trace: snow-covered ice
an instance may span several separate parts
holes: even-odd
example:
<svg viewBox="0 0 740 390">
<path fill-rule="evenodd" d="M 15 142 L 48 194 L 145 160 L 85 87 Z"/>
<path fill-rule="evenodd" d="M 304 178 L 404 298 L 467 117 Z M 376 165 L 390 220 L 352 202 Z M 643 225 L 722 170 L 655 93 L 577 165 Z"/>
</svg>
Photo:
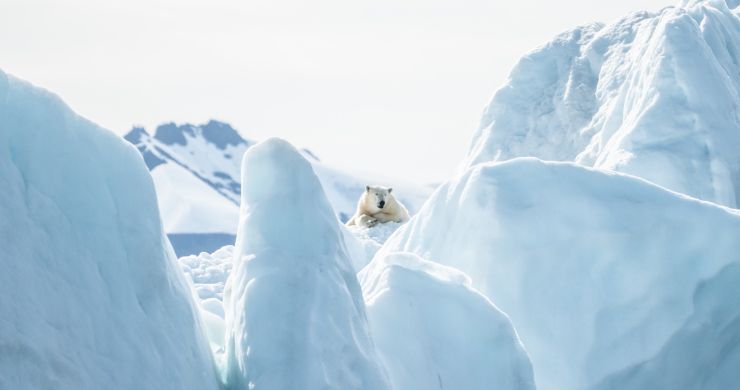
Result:
<svg viewBox="0 0 740 390">
<path fill-rule="evenodd" d="M 409 253 L 392 253 L 375 259 L 359 275 L 365 297 L 371 330 L 379 353 L 388 371 L 394 390 L 456 389 L 473 390 L 535 389 L 532 366 L 509 319 L 484 296 L 472 288 L 468 276 L 455 269 L 427 261 Z"/>
<path fill-rule="evenodd" d="M 712 0 L 708 1 L 685 1 L 679 6 L 666 8 L 658 12 L 636 12 L 609 25 L 591 24 L 568 31 L 523 57 L 512 71 L 506 85 L 497 91 L 485 111 L 479 128 L 474 137 L 465 168 L 481 162 L 531 156 L 547 160 L 574 161 L 587 166 L 616 170 L 642 177 L 667 188 L 696 197 L 732 207 L 740 206 L 740 27 L 740 13 L 737 1 Z"/>
<path fill-rule="evenodd" d="M 161 226 L 152 180 L 138 152 L 114 134 L 76 115 L 56 96 L 0 71 L 0 281 L 0 389 L 217 389 L 218 383 L 215 370 L 188 287 Z"/>
<path fill-rule="evenodd" d="M 242 191 L 241 214 L 234 260 L 234 269 L 228 280 L 224 297 L 226 320 L 225 376 L 228 389 L 260 388 L 273 389 L 355 389 L 380 390 L 388 388 L 386 375 L 379 361 L 370 337 L 361 290 L 347 252 L 344 235 L 311 164 L 291 145 L 281 139 L 269 139 L 249 149 L 244 157 L 242 168 Z"/>
<path fill-rule="evenodd" d="M 377 254 L 376 259 L 394 251 L 412 252 L 423 258 L 462 270 L 472 278 L 472 283 L 510 317 L 532 361 L 539 389 L 609 388 L 622 389 L 673 388 L 669 384 L 696 384 L 685 388 L 735 388 L 740 378 L 740 343 L 740 312 L 736 298 L 740 295 L 740 212 L 663 189 L 636 177 L 590 169 L 570 163 L 548 163 L 531 158 L 476 165 L 438 189 L 410 223 L 401 227 Z"/>
<path fill-rule="evenodd" d="M 225 327 L 224 322 L 225 315 L 223 304 L 223 296 L 226 282 L 233 268 L 234 245 L 227 245 L 211 253 L 202 252 L 198 255 L 190 255 L 179 258 L 179 262 L 185 274 L 192 283 L 197 302 L 200 308 L 205 331 L 217 362 L 221 362 L 224 352 Z"/>
<path fill-rule="evenodd" d="M 349 236 L 346 240 L 350 250 L 350 254 L 355 268 L 358 272 L 366 265 L 370 262 L 376 253 L 390 236 L 402 225 L 402 223 L 390 222 L 375 225 L 372 227 L 355 226 L 343 227 Z"/>
<path fill-rule="evenodd" d="M 223 247 L 212 253 L 207 253 L 203 252 L 198 255 L 190 255 L 179 258 L 180 265 L 185 273 L 193 283 L 197 295 L 201 300 L 212 299 L 223 300 L 223 293 L 226 280 L 232 269 L 234 248 L 231 244 Z"/>
</svg>

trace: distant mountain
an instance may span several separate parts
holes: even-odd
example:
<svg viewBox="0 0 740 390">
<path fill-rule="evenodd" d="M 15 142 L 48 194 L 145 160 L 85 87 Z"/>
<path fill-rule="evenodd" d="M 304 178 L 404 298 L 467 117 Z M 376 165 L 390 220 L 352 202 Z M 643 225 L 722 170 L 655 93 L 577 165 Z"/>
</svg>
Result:
<svg viewBox="0 0 740 390">
<path fill-rule="evenodd" d="M 173 123 L 164 124 L 157 127 L 153 136 L 149 135 L 143 127 L 134 127 L 124 138 L 137 147 L 144 157 L 146 163 L 151 171 L 163 164 L 172 163 L 181 167 L 206 184 L 225 198 L 238 206 L 240 187 L 239 182 L 241 157 L 248 147 L 253 143 L 242 138 L 232 127 L 225 123 L 212 120 L 205 124 L 197 126 L 189 124 L 177 125 Z"/>
<path fill-rule="evenodd" d="M 134 127 L 123 137 L 140 151 L 154 180 L 165 230 L 179 256 L 210 252 L 234 242 L 238 220 L 241 185 L 241 161 L 243 154 L 257 141 L 245 139 L 229 124 L 214 120 L 201 125 L 168 123 L 158 126 L 152 135 L 143 127 Z M 345 222 L 354 212 L 356 203 L 366 184 L 378 184 L 394 186 L 401 201 L 405 203 L 411 212 L 416 211 L 431 192 L 432 187 L 420 187 L 382 178 L 349 174 L 322 163 L 310 150 L 302 149 L 302 153 L 312 164 L 339 219 Z"/>
</svg>

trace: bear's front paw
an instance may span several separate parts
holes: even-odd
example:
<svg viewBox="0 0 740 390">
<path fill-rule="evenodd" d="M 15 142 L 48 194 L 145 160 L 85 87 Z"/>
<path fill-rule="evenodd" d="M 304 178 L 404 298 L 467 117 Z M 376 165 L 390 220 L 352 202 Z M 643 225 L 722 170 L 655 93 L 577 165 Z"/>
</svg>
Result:
<svg viewBox="0 0 740 390">
<path fill-rule="evenodd" d="M 368 218 L 365 222 L 365 226 L 369 228 L 373 227 L 377 225 L 379 221 L 376 219 L 372 218 Z"/>
</svg>

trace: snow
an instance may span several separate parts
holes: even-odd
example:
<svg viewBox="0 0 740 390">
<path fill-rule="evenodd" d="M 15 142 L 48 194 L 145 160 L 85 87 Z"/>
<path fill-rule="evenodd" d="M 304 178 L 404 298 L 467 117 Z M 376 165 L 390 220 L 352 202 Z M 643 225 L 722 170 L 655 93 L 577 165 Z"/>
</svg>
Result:
<svg viewBox="0 0 740 390">
<path fill-rule="evenodd" d="M 142 159 L 135 149 L 112 133 L 76 115 L 58 97 L 0 71 L 0 255 L 0 389 L 217 389 L 218 385 L 213 364 L 188 287 L 161 227 L 153 184 Z"/>
<path fill-rule="evenodd" d="M 238 205 L 225 201 L 221 195 L 182 167 L 174 164 L 162 164 L 154 169 L 151 174 L 156 186 L 159 209 L 167 218 L 163 220 L 165 231 L 170 234 L 181 233 L 216 233 L 233 232 L 238 222 Z"/>
<path fill-rule="evenodd" d="M 726 266 L 714 276 L 702 282 L 695 291 L 693 298 L 694 312 L 660 350 L 652 360 L 633 366 L 607 378 L 595 388 L 602 389 L 676 389 L 680 388 L 693 389 L 727 389 L 736 387 L 740 378 L 737 367 L 740 360 L 740 347 L 737 329 L 740 318 L 740 306 L 731 298 L 737 290 L 737 284 L 740 277 L 740 264 L 735 262 Z"/>
<path fill-rule="evenodd" d="M 381 223 L 369 228 L 357 225 L 346 227 L 344 228 L 348 236 L 345 240 L 350 248 L 350 254 L 353 261 L 354 268 L 358 272 L 370 262 L 378 251 L 386 241 L 403 223 L 390 222 Z"/>
<path fill-rule="evenodd" d="M 396 251 L 410 252 L 428 260 L 459 269 L 472 277 L 472 285 L 509 315 L 533 363 L 537 386 L 541 389 L 605 388 L 622 389 L 668 388 L 734 388 L 738 382 L 740 315 L 735 298 L 740 292 L 740 240 L 740 212 L 663 189 L 641 179 L 612 172 L 589 169 L 572 163 L 545 162 L 529 158 L 477 165 L 440 187 L 414 218 L 395 233 L 376 256 L 376 260 Z"/>
<path fill-rule="evenodd" d="M 193 286 L 198 297 L 202 300 L 212 299 L 223 300 L 223 293 L 226 280 L 232 269 L 233 261 L 234 246 L 230 245 L 223 247 L 212 253 L 201 253 L 198 255 L 190 255 L 179 258 L 179 262 L 183 270 L 193 283 Z M 218 309 L 213 313 L 223 317 L 223 309 Z"/>
<path fill-rule="evenodd" d="M 465 167 L 488 161 L 503 161 L 516 157 L 534 156 L 545 160 L 572 161 L 588 166 L 619 171 L 642 177 L 669 189 L 731 207 L 740 206 L 740 159 L 737 155 L 740 145 L 740 15 L 727 6 L 737 7 L 738 2 L 712 1 L 686 1 L 678 7 L 668 7 L 656 13 L 637 12 L 606 26 L 599 24 L 586 25 L 566 32 L 522 58 L 512 71 L 506 85 L 497 91 L 486 109 L 472 143 Z"/>
<path fill-rule="evenodd" d="M 361 291 L 349 258 L 340 225 L 309 162 L 287 142 L 277 139 L 269 139 L 249 149 L 243 158 L 241 214 L 234 259 L 234 267 L 224 293 L 226 347 L 224 368 L 227 387 L 231 389 L 259 388 L 282 389 L 389 389 L 384 371 L 379 362 L 369 333 Z"/>
<path fill-rule="evenodd" d="M 203 320 L 204 330 L 217 364 L 222 364 L 224 352 L 225 328 L 224 320 L 225 316 L 223 301 L 224 290 L 226 282 L 233 268 L 234 245 L 227 245 L 211 253 L 204 252 L 199 254 L 180 257 L 179 262 L 183 271 L 190 281 L 195 293 L 195 297 Z"/>
<path fill-rule="evenodd" d="M 508 317 L 496 308 L 487 298 L 471 287 L 470 277 L 457 270 L 424 260 L 411 253 L 393 253 L 376 259 L 366 268 L 359 275 L 365 297 L 371 330 L 381 358 L 387 368 L 394 389 L 405 390 L 449 389 L 481 390 L 494 389 L 535 389 L 532 366 Z"/>
</svg>

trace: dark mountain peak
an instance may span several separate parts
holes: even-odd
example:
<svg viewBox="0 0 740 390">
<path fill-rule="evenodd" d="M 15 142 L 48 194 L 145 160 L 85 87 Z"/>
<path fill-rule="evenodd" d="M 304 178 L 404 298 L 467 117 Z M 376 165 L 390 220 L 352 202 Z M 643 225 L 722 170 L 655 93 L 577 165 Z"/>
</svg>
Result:
<svg viewBox="0 0 740 390">
<path fill-rule="evenodd" d="M 187 137 L 191 138 L 202 137 L 205 141 L 214 145 L 219 149 L 223 150 L 229 145 L 239 145 L 249 143 L 243 139 L 235 129 L 227 123 L 215 120 L 211 120 L 205 124 L 199 125 L 195 125 L 187 123 L 179 125 L 173 122 L 165 123 L 157 127 L 155 133 L 154 138 L 166 145 L 187 145 Z"/>
<path fill-rule="evenodd" d="M 215 120 L 211 120 L 207 123 L 200 126 L 202 133 L 204 139 L 213 144 L 220 149 L 224 149 L 229 145 L 234 145 L 234 146 L 247 143 L 239 134 L 236 130 L 227 123 Z"/>
<path fill-rule="evenodd" d="M 134 126 L 124 137 L 124 139 L 135 146 L 142 155 L 147 166 L 150 171 L 158 166 L 166 163 L 167 162 L 163 159 L 155 152 L 153 147 L 150 141 L 152 136 L 141 126 Z"/>
<path fill-rule="evenodd" d="M 184 134 L 187 134 L 191 137 L 195 137 L 195 126 L 188 124 L 178 125 L 173 122 L 169 122 L 158 126 L 155 132 L 154 138 L 165 144 L 170 145 L 178 144 L 181 145 L 187 145 L 187 140 Z"/>
<path fill-rule="evenodd" d="M 124 134 L 124 139 L 131 143 L 135 145 L 140 144 L 144 140 L 150 137 L 149 133 L 146 131 L 144 127 L 140 126 L 134 126 L 125 136 Z"/>
</svg>

